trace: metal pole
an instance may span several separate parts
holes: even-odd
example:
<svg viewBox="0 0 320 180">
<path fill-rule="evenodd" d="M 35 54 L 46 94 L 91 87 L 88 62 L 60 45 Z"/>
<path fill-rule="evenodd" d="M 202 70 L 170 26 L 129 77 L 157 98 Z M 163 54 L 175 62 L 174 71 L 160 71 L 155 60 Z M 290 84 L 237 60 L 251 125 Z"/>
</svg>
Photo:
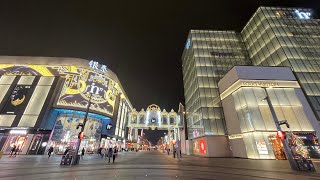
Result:
<svg viewBox="0 0 320 180">
<path fill-rule="evenodd" d="M 283 139 L 281 140 L 284 147 L 284 149 L 290 165 L 293 170 L 297 170 L 298 171 L 299 169 L 297 164 L 293 157 L 291 150 L 288 143 L 286 139 Z M 277 129 L 278 131 L 282 131 L 281 126 L 280 128 L 279 122 L 274 109 L 273 107 L 267 91 L 266 88 L 262 88 L 265 90 L 266 95 L 266 99 L 272 115 L 274 121 Z"/>
<path fill-rule="evenodd" d="M 81 130 L 80 133 L 84 131 L 85 125 L 87 121 L 87 116 L 88 118 L 89 111 L 91 104 L 91 102 L 92 94 L 90 93 L 88 104 L 85 115 L 83 123 L 83 126 L 81 126 Z M 78 140 L 75 151 L 74 155 L 72 159 L 72 165 L 76 165 L 77 163 L 77 161 L 76 161 L 80 146 L 81 142 L 81 140 L 79 137 Z"/>
</svg>

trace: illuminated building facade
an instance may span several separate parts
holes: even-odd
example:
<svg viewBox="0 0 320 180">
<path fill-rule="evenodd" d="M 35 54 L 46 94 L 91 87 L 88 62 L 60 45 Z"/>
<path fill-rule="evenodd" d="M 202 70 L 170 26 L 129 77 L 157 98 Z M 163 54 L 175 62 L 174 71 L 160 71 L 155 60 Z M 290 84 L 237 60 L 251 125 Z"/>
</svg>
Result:
<svg viewBox="0 0 320 180">
<path fill-rule="evenodd" d="M 13 145 L 19 147 L 21 154 L 43 154 L 46 148 L 54 145 L 55 153 L 63 153 L 66 148 L 74 148 L 81 128 L 75 129 L 79 123 L 83 122 L 89 101 L 91 101 L 91 105 L 89 109 L 88 120 L 84 130 L 85 137 L 80 146 L 85 148 L 88 153 L 93 153 L 101 146 L 107 147 L 117 145 L 121 145 L 125 137 L 126 123 L 128 119 L 128 115 L 132 107 L 117 77 L 111 70 L 95 61 L 88 61 L 83 59 L 71 58 L 35 57 L 25 57 L 3 56 L 0 59 L 0 108 L 0 148 L 7 154 Z"/>
<path fill-rule="evenodd" d="M 247 65 L 249 62 L 239 35 L 233 31 L 221 31 L 199 30 L 191 30 L 189 34 L 182 58 L 183 74 L 187 126 L 189 139 L 192 139 L 203 136 L 217 136 L 217 138 L 225 138 L 225 124 L 219 96 L 218 85 L 218 81 L 235 65 Z"/>
<path fill-rule="evenodd" d="M 187 39 L 182 58 L 183 79 L 184 83 L 186 115 L 188 132 L 191 146 L 198 147 L 199 142 L 199 138 L 213 136 L 222 139 L 221 135 L 226 135 L 224 118 L 220 100 L 220 93 L 218 89 L 218 82 L 234 65 L 275 66 L 286 66 L 291 68 L 308 100 L 319 122 L 320 110 L 320 63 L 319 59 L 320 55 L 320 19 L 314 19 L 314 12 L 310 9 L 288 8 L 260 7 L 248 22 L 239 35 L 233 31 L 195 30 L 191 30 Z M 191 148 L 191 154 L 199 154 L 199 148 Z M 205 142 L 209 144 L 205 138 L 203 142 Z"/>
<path fill-rule="evenodd" d="M 295 156 L 300 155 L 306 158 L 320 158 L 320 148 L 317 136 L 320 136 L 320 128 L 317 119 L 310 106 L 296 78 L 289 67 L 269 67 L 247 66 L 235 66 L 220 80 L 218 84 L 227 127 L 229 143 L 233 158 L 234 157 L 248 158 L 255 159 L 276 159 L 281 160 L 286 158 L 285 152 L 281 141 L 277 135 L 277 130 L 271 110 L 273 108 L 278 121 L 286 120 L 289 125 L 289 129 L 286 125 L 281 125 L 281 129 L 287 133 L 287 138 Z M 270 98 L 270 103 L 265 99 Z"/>
<path fill-rule="evenodd" d="M 128 132 L 128 137 L 127 139 L 138 144 L 141 144 L 141 139 L 143 135 L 143 131 L 141 131 L 141 134 L 138 133 L 139 129 L 164 130 L 168 130 L 167 141 L 169 144 L 175 141 L 180 140 L 180 134 L 179 129 L 183 128 L 184 124 L 183 120 L 180 116 L 180 114 L 176 112 L 172 109 L 172 110 L 168 112 L 164 109 L 162 110 L 157 104 L 152 104 L 147 107 L 147 110 L 141 109 L 141 111 L 136 111 L 136 109 L 133 109 L 129 116 L 129 119 L 127 127 L 129 128 Z"/>
<path fill-rule="evenodd" d="M 298 80 L 307 96 L 310 103 L 319 120 L 320 112 L 320 28 L 320 19 L 314 19 L 314 14 L 311 9 L 291 8 L 260 7 L 254 14 L 244 28 L 241 33 L 244 42 L 250 58 L 252 61 L 253 65 L 264 66 L 287 66 L 292 68 L 296 75 Z"/>
</svg>

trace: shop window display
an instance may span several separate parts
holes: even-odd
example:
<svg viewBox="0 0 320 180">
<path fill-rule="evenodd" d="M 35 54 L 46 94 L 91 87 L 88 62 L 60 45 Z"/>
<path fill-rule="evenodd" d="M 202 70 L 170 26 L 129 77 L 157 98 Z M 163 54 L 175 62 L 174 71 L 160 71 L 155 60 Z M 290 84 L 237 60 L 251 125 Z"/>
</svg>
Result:
<svg viewBox="0 0 320 180">
<path fill-rule="evenodd" d="M 84 114 L 76 114 L 78 113 L 70 114 L 60 113 L 57 117 L 56 121 L 49 146 L 53 146 L 55 154 L 63 154 L 67 148 L 74 149 L 76 145 L 78 138 L 78 133 L 80 132 L 80 128 L 76 129 L 77 125 L 83 122 L 84 118 Z M 84 131 L 84 138 L 81 143 L 80 148 L 81 150 L 84 146 L 86 153 L 95 153 L 97 150 L 100 143 L 100 139 L 102 130 L 102 120 L 94 117 L 89 116 Z"/>
<path fill-rule="evenodd" d="M 22 150 L 26 145 L 26 144 L 28 137 L 27 135 L 12 135 L 8 138 L 10 138 L 4 152 L 5 154 L 9 154 L 12 148 L 12 147 L 17 146 L 15 147 L 19 149 L 18 152 L 18 153 L 22 151 Z"/>
</svg>

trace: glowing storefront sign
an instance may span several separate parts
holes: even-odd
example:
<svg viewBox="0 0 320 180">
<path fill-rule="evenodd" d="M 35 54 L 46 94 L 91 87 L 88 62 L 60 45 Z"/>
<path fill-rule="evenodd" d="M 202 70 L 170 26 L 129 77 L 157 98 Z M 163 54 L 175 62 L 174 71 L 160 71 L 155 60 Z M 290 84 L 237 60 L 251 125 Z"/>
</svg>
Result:
<svg viewBox="0 0 320 180">
<path fill-rule="evenodd" d="M 243 138 L 243 135 L 241 134 L 235 134 L 227 136 L 230 138 L 228 139 L 239 139 Z"/>
<path fill-rule="evenodd" d="M 10 130 L 10 134 L 14 134 L 25 135 L 27 134 L 27 131 L 25 130 Z"/>
</svg>

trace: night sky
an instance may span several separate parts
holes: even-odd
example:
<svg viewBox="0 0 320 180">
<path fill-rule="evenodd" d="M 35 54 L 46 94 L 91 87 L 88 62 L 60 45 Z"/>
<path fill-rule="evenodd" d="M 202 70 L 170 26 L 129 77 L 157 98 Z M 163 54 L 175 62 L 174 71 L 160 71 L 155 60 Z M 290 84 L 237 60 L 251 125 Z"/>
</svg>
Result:
<svg viewBox="0 0 320 180">
<path fill-rule="evenodd" d="M 177 110 L 179 102 L 184 102 L 181 62 L 181 58 L 187 36 L 190 29 L 236 30 L 240 31 L 259 5 L 293 6 L 308 7 L 319 11 L 320 5 L 320 0 L 242 0 L 180 1 L 176 0 L 164 1 L 96 1 L 90 0 L 85 3 L 66 1 L 49 3 L 44 1 L 10 1 L 6 4 L 1 1 L 0 20 L 1 24 L 0 33 L 0 55 L 34 56 L 52 56 L 75 57 L 95 60 L 106 65 L 117 74 L 131 102 L 136 109 L 144 108 L 153 103 L 157 104 L 162 108 L 169 110 L 173 109 Z"/>
</svg>

